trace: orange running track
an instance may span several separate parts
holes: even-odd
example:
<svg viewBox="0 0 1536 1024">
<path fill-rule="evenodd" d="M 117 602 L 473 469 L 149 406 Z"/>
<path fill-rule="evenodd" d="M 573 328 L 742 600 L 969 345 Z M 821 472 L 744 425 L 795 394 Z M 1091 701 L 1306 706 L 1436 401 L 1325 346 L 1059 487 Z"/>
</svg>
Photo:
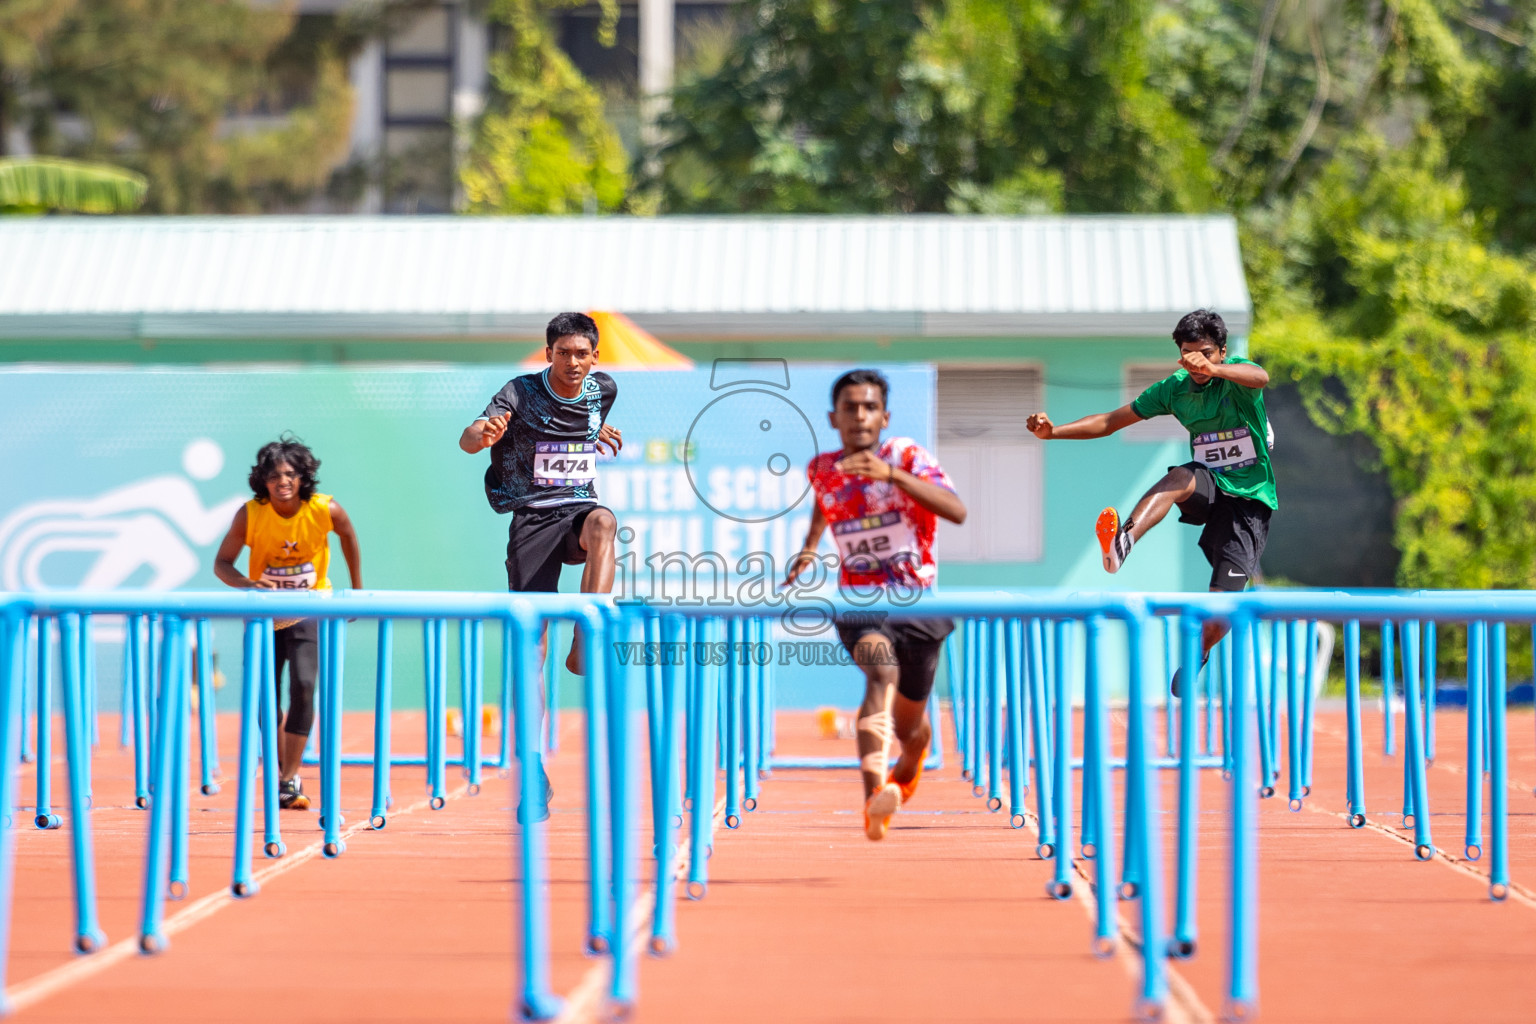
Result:
<svg viewBox="0 0 1536 1024">
<path fill-rule="evenodd" d="M 395 769 L 395 810 L 381 833 L 366 828 L 371 769 L 343 769 L 348 851 L 334 862 L 321 858 L 314 812 L 284 813 L 286 857 L 254 860 L 262 892 L 245 902 L 228 897 L 234 792 L 192 797 L 191 895 L 168 909 L 169 952 L 141 957 L 135 946 L 147 815 L 131 807 L 131 758 L 115 748 L 116 719 L 104 715 L 94 817 L 101 917 L 109 948 L 86 958 L 70 954 L 73 918 L 67 833 L 19 829 L 9 993 L 19 1021 L 505 1021 L 514 998 L 512 788 L 491 769 L 483 793 L 469 798 L 457 777 L 446 809 L 427 810 L 422 769 Z M 638 1019 L 645 1022 L 1122 1021 L 1130 1017 L 1140 971 L 1131 947 L 1138 905 L 1120 904 L 1126 934 L 1113 960 L 1092 958 L 1089 885 L 1079 876 L 1075 899 L 1059 904 L 1044 893 L 1052 867 L 1034 858 L 1035 836 L 971 796 L 952 758 L 928 778 L 882 845 L 863 839 L 854 771 L 780 771 L 764 783 L 759 809 L 716 835 L 707 897 L 678 905 L 678 951 L 668 959 L 642 958 Z M 1439 758 L 1429 773 L 1436 845 L 1451 855 L 1417 863 L 1400 823 L 1402 767 L 1382 757 L 1380 715 L 1366 716 L 1368 828 L 1354 832 L 1345 825 L 1343 715 L 1320 713 L 1314 790 L 1303 811 L 1291 813 L 1281 795 L 1260 803 L 1260 1009 L 1268 1021 L 1536 1021 L 1536 988 L 1527 980 L 1536 956 L 1536 748 L 1530 711 L 1511 713 L 1510 808 L 1514 894 L 1502 905 L 1487 900 L 1485 865 L 1461 862 L 1465 781 L 1462 719 L 1441 713 Z M 569 997 L 563 1021 L 600 1020 L 607 977 L 605 961 L 583 957 L 585 853 L 581 719 L 565 713 L 551 773 L 557 791 L 550 835 L 554 990 Z M 1226 968 L 1226 786 L 1209 770 L 1202 774 L 1199 947 L 1195 960 L 1172 963 L 1171 1021 L 1214 1020 L 1222 1008 Z M 852 742 L 819 740 L 809 712 L 781 712 L 780 752 L 839 756 Z M 397 750 L 419 749 L 422 716 L 402 713 L 394 724 Z M 372 736 L 366 716 L 347 716 L 346 749 L 366 751 Z M 1173 850 L 1173 774 L 1162 773 L 1167 865 Z M 235 721 L 220 720 L 224 771 L 233 772 Z M 18 817 L 26 823 L 34 789 L 30 768 L 22 773 Z M 64 796 L 63 762 L 55 762 L 55 798 Z"/>
</svg>

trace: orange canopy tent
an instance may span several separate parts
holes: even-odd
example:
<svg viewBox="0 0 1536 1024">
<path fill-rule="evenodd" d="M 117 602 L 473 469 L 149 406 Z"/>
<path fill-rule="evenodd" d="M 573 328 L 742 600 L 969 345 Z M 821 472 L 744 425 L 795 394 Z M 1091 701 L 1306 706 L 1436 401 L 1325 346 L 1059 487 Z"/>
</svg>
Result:
<svg viewBox="0 0 1536 1024">
<path fill-rule="evenodd" d="M 599 369 L 691 369 L 695 363 L 662 342 L 620 313 L 592 310 L 589 314 L 597 324 L 599 332 Z M 531 367 L 544 365 L 546 361 L 545 351 L 541 347 L 525 359 L 522 365 Z"/>
</svg>

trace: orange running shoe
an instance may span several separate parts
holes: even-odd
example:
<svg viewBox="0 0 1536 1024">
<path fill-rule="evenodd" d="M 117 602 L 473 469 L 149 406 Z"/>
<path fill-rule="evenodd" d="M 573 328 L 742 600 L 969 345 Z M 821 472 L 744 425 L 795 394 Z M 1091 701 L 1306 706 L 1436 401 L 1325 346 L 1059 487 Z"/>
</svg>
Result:
<svg viewBox="0 0 1536 1024">
<path fill-rule="evenodd" d="M 895 785 L 900 789 L 901 803 L 904 807 L 915 794 L 923 773 L 926 754 L 925 749 L 923 759 L 919 760 L 917 770 L 912 779 L 905 783 L 900 782 L 894 778 L 894 772 L 888 773 L 886 783 Z"/>
<path fill-rule="evenodd" d="M 1102 553 L 1104 567 L 1108 573 L 1116 573 L 1123 564 L 1135 540 L 1128 531 L 1121 529 L 1119 517 L 1117 511 L 1111 507 L 1102 510 L 1096 521 L 1095 532 Z"/>
<path fill-rule="evenodd" d="M 888 782 L 868 798 L 864 810 L 864 824 L 866 835 L 871 841 L 878 841 L 884 838 L 888 831 L 891 819 L 900 806 L 902 800 L 900 786 Z"/>
</svg>

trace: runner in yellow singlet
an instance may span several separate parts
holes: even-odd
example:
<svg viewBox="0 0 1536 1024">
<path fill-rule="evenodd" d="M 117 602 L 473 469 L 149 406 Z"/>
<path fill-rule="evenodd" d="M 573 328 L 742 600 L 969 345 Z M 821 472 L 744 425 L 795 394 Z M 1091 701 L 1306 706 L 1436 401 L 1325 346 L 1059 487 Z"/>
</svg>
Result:
<svg viewBox="0 0 1536 1024">
<path fill-rule="evenodd" d="M 356 534 L 347 514 L 331 496 L 316 492 L 319 461 L 308 447 L 287 435 L 261 448 L 247 480 L 255 496 L 238 510 L 215 558 L 214 573 L 222 581 L 235 588 L 329 591 L 329 535 L 334 532 L 340 540 L 354 590 L 362 588 L 360 554 Z M 313 698 L 318 664 L 317 629 L 313 619 L 275 623 L 273 638 L 274 680 L 278 685 L 278 702 L 281 709 L 281 682 L 284 665 L 288 668 L 289 700 L 279 752 L 281 807 L 301 810 L 309 807 L 298 773 L 314 716 Z M 233 564 L 244 546 L 251 549 L 245 574 Z"/>
</svg>

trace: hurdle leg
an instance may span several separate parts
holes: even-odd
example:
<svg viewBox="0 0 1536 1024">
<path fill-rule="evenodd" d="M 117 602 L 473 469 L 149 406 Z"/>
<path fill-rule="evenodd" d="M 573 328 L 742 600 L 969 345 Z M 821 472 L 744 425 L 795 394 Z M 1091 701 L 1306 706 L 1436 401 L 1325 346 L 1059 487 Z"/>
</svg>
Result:
<svg viewBox="0 0 1536 1024">
<path fill-rule="evenodd" d="M 1405 694 L 1406 703 L 1406 746 L 1405 759 L 1410 769 L 1411 813 L 1415 835 L 1415 854 L 1421 861 L 1430 859 L 1434 852 L 1429 811 L 1420 690 L 1419 628 L 1417 622 L 1405 623 L 1403 639 Z"/>
<path fill-rule="evenodd" d="M 278 753 L 279 735 L 281 725 L 277 702 L 273 619 L 259 620 L 262 682 L 261 686 L 262 762 L 263 823 L 264 827 L 263 846 L 265 856 L 273 858 L 282 856 L 286 851 L 281 835 L 279 796 L 281 769 Z"/>
<path fill-rule="evenodd" d="M 69 805 L 72 863 L 76 913 L 75 948 L 80 954 L 93 952 L 105 946 L 105 937 L 98 922 L 91 819 L 86 778 L 86 764 L 90 756 L 87 716 L 90 707 L 85 692 L 88 681 L 84 670 L 79 617 L 67 614 L 59 619 L 66 756 L 69 784 Z"/>
<path fill-rule="evenodd" d="M 1262 629 L 1255 625 L 1251 638 L 1254 671 L 1253 680 L 1256 717 L 1259 727 L 1260 776 L 1261 780 L 1260 797 L 1272 797 L 1274 792 L 1273 781 L 1277 774 L 1274 746 L 1274 737 L 1265 720 L 1264 665 L 1262 645 Z"/>
<path fill-rule="evenodd" d="M 988 695 L 987 719 L 988 737 L 987 766 L 987 809 L 994 812 L 1002 809 L 1002 769 L 1004 733 L 1006 657 L 1003 631 L 1005 622 L 1000 617 L 982 621 L 987 634 L 986 686 Z"/>
<path fill-rule="evenodd" d="M 1177 625 L 1172 617 L 1164 616 L 1160 619 L 1162 630 L 1163 667 L 1164 671 L 1160 686 L 1164 716 L 1164 748 L 1169 758 L 1176 757 L 1178 748 L 1174 718 L 1174 698 L 1172 692 L 1172 678 L 1175 667 L 1175 656 L 1178 649 Z M 1198 676 L 1194 676 L 1185 684 L 1191 697 L 1197 693 Z"/>
<path fill-rule="evenodd" d="M 36 729 L 36 805 L 34 823 L 38 829 L 59 829 L 63 820 L 52 810 L 52 718 L 52 682 L 51 634 L 50 619 L 38 615 L 36 645 L 36 684 L 37 706 Z"/>
<path fill-rule="evenodd" d="M 743 621 L 743 658 L 741 665 L 743 688 L 743 807 L 748 812 L 754 811 L 758 805 L 759 789 L 758 766 L 761 746 L 760 699 L 763 666 L 757 656 L 760 650 L 759 633 L 760 620 L 748 619 Z"/>
<path fill-rule="evenodd" d="M 690 899 L 702 899 L 706 893 L 708 876 L 707 861 L 712 841 L 715 794 L 715 714 L 718 679 L 711 666 L 699 666 L 699 684 L 697 688 L 697 725 L 690 727 L 695 748 L 694 769 L 694 802 L 691 810 L 692 826 L 689 877 L 687 891 Z M 701 639 L 708 639 L 707 623 L 699 622 Z"/>
<path fill-rule="evenodd" d="M 220 790 L 217 780 L 220 775 L 217 750 L 216 702 L 213 675 L 211 624 L 207 619 L 198 619 L 195 628 L 197 640 L 197 673 L 199 700 L 199 747 L 201 774 L 200 792 L 205 796 L 217 794 Z"/>
<path fill-rule="evenodd" d="M 1315 732 L 1315 691 L 1317 687 L 1317 643 L 1319 628 L 1317 620 L 1311 620 L 1306 624 L 1303 684 L 1302 765 L 1302 797 L 1310 796 L 1313 778 L 1313 756 Z"/>
<path fill-rule="evenodd" d="M 1387 756 L 1396 756 L 1396 738 L 1393 702 L 1395 686 L 1395 652 L 1394 624 L 1390 619 L 1381 624 L 1381 637 L 1382 651 L 1381 658 L 1382 708 L 1384 719 L 1384 747 Z"/>
<path fill-rule="evenodd" d="M 1025 645 L 1030 692 L 1028 706 L 1034 743 L 1036 810 L 1039 832 L 1037 855 L 1043 860 L 1054 856 L 1057 839 L 1052 783 L 1049 709 L 1045 697 L 1045 662 L 1044 625 L 1041 619 L 1033 618 L 1027 622 L 1028 631 Z"/>
<path fill-rule="evenodd" d="M 469 636 L 471 648 L 468 704 L 470 713 L 465 726 L 466 752 L 465 756 L 468 769 L 468 791 L 471 796 L 480 794 L 483 781 L 482 749 L 483 745 L 484 654 L 483 649 L 484 625 L 482 620 L 476 619 L 470 622 Z"/>
<path fill-rule="evenodd" d="M 171 826 L 173 774 L 174 770 L 177 722 L 176 705 L 177 675 L 176 664 L 185 654 L 184 624 L 178 616 L 164 616 L 160 677 L 153 751 L 153 798 L 150 808 L 150 819 L 141 915 L 139 947 L 142 953 L 151 954 L 162 952 L 170 946 L 163 932 L 164 905 L 167 877 L 167 834 Z"/>
<path fill-rule="evenodd" d="M 1271 622 L 1270 635 L 1271 643 L 1269 670 L 1269 696 L 1267 721 L 1270 734 L 1270 747 L 1272 754 L 1270 781 L 1272 785 L 1280 779 L 1280 735 L 1278 726 L 1279 716 L 1281 675 L 1280 662 L 1280 654 L 1285 636 L 1285 626 L 1281 621 Z"/>
<path fill-rule="evenodd" d="M 950 697 L 952 726 L 956 747 L 957 755 L 963 759 L 963 739 L 961 735 L 964 703 L 961 682 L 957 667 L 955 653 L 956 635 L 953 631 L 945 640 L 943 646 L 947 684 Z M 937 733 L 940 724 L 938 719 L 934 719 L 934 727 Z"/>
<path fill-rule="evenodd" d="M 1487 700 L 1487 622 L 1476 621 L 1468 623 L 1467 658 L 1467 752 L 1465 842 L 1464 853 L 1469 860 L 1481 859 L 1483 842 L 1482 831 L 1483 797 L 1484 704 Z"/>
<path fill-rule="evenodd" d="M 130 639 L 129 631 L 133 616 L 124 616 L 124 632 L 121 662 L 121 683 L 119 695 L 119 745 L 121 749 L 128 749 L 132 746 L 134 710 L 131 681 L 133 670 L 133 646 Z"/>
<path fill-rule="evenodd" d="M 520 836 L 518 850 L 521 885 L 519 923 L 521 986 L 515 1016 L 528 1020 L 548 1020 L 557 1016 L 563 1003 L 550 991 L 549 936 L 546 823 L 536 820 L 539 815 L 529 814 L 527 823 L 517 824 L 514 810 L 514 825 Z M 543 801 L 542 783 L 539 771 L 540 727 L 535 686 L 540 686 L 540 663 L 537 644 L 541 625 L 529 615 L 513 618 L 515 647 L 518 652 L 517 675 L 519 700 L 515 715 L 519 756 L 519 787 L 521 805 L 533 809 Z"/>
<path fill-rule="evenodd" d="M 176 674 L 175 701 L 172 706 L 175 717 L 174 774 L 170 796 L 172 803 L 170 860 L 168 894 L 172 900 L 184 900 L 189 891 L 189 795 L 191 764 L 190 743 L 191 721 L 191 684 L 190 675 L 191 651 L 184 622 L 182 647 L 177 651 L 173 668 Z"/>
<path fill-rule="evenodd" d="M 385 829 L 390 801 L 390 783 L 392 732 L 392 656 L 393 620 L 380 619 L 378 623 L 377 643 L 372 804 L 370 812 L 370 826 L 376 830 Z"/>
<path fill-rule="evenodd" d="M 1006 682 L 1008 723 L 1007 744 L 1010 824 L 1016 829 L 1024 827 L 1026 820 L 1027 773 L 1025 748 L 1026 738 L 1023 709 L 1023 688 L 1020 668 L 1021 644 L 1015 629 L 1018 619 L 998 620 L 998 627 L 1003 633 L 997 646 L 1002 660 L 1001 672 Z M 936 727 L 933 735 L 939 735 Z"/>
<path fill-rule="evenodd" d="M 1171 954 L 1179 958 L 1190 958 L 1196 951 L 1196 900 L 1199 798 L 1198 737 L 1199 703 L 1191 696 L 1181 707 L 1177 865 L 1177 901 L 1175 929 L 1169 948 Z M 1198 679 L 1203 623 L 1194 616 L 1186 614 L 1180 620 L 1181 665 L 1185 667 L 1185 680 L 1190 683 Z"/>
<path fill-rule="evenodd" d="M 723 712 L 725 717 L 722 754 L 724 760 L 726 803 L 724 820 L 726 827 L 733 830 L 739 827 L 741 810 L 741 768 L 743 681 L 743 669 L 739 656 L 742 638 L 741 620 L 734 617 L 726 621 L 726 663 L 723 667 L 724 683 Z"/>
<path fill-rule="evenodd" d="M 346 846 L 340 835 L 344 819 L 342 812 L 340 788 L 342 731 L 341 725 L 344 696 L 344 668 L 346 619 L 329 620 L 329 652 L 322 646 L 321 656 L 328 670 L 322 674 L 322 685 L 326 688 L 325 714 L 322 724 L 322 754 L 327 770 L 322 782 L 322 814 L 324 833 L 323 855 L 332 859 L 345 852 Z"/>
<path fill-rule="evenodd" d="M 603 652 L 590 625 L 587 629 L 583 655 L 588 672 L 583 681 L 586 741 L 585 759 L 586 777 L 588 860 L 589 865 L 587 951 L 594 955 L 610 950 L 613 944 L 623 940 L 613 930 L 610 903 L 613 882 L 612 867 L 608 860 L 610 838 L 606 835 L 610 812 L 604 788 L 613 784 L 603 756 L 609 737 L 605 719 L 606 677 L 598 668 Z"/>
<path fill-rule="evenodd" d="M 1258 673 L 1252 637 L 1258 630 L 1250 617 L 1241 613 L 1232 624 L 1235 676 L 1231 688 L 1232 709 L 1230 743 L 1232 754 L 1231 805 L 1231 858 L 1229 912 L 1228 996 L 1225 1017 L 1232 1020 L 1252 1018 L 1258 1009 L 1257 943 L 1258 937 L 1257 906 L 1258 902 L 1256 812 L 1257 787 L 1251 762 L 1252 722 L 1246 707 L 1249 688 Z"/>
<path fill-rule="evenodd" d="M 1102 700 L 1102 667 L 1100 653 L 1096 646 L 1102 634 L 1103 619 L 1091 617 L 1085 622 L 1085 652 L 1084 727 L 1081 822 L 1078 852 L 1086 859 L 1096 859 L 1101 848 L 1101 837 L 1108 840 L 1112 833 L 1107 826 L 1101 830 L 1100 810 L 1110 798 L 1107 792 L 1109 758 L 1105 737 L 1109 735 L 1107 719 L 1102 724 L 1090 703 L 1095 699 Z M 1102 781 L 1097 766 L 1101 760 L 1106 766 Z"/>
<path fill-rule="evenodd" d="M 18 628 L 20 635 L 18 641 L 23 647 L 23 659 L 16 680 L 21 692 L 20 709 L 20 762 L 25 763 L 34 763 L 36 759 L 35 734 L 28 730 L 35 717 L 32 705 L 34 701 L 35 695 L 31 687 L 24 685 L 27 677 L 26 651 L 31 650 L 33 621 L 31 615 L 23 615 L 19 620 Z"/>
<path fill-rule="evenodd" d="M 631 673 L 619 665 L 614 645 L 607 642 L 615 622 L 610 618 L 596 616 L 586 630 L 590 639 L 589 653 L 599 654 L 600 660 L 586 662 L 589 674 L 603 668 L 606 691 L 610 784 L 609 808 L 612 820 L 610 831 L 613 905 L 612 980 L 610 994 L 615 1015 L 626 1015 L 635 1003 L 638 986 L 638 961 L 627 938 L 630 932 L 636 866 L 632 848 L 636 803 L 633 784 L 630 701 Z M 733 763 L 738 754 L 733 748 L 731 758 Z"/>
<path fill-rule="evenodd" d="M 1489 749 L 1492 772 L 1491 787 L 1490 872 L 1490 897 L 1498 902 L 1507 899 L 1510 885 L 1508 829 L 1508 771 L 1506 667 L 1506 627 L 1504 622 L 1494 622 L 1491 631 L 1489 706 L 1490 714 Z"/>
<path fill-rule="evenodd" d="M 1300 689 L 1302 676 L 1300 660 L 1304 626 L 1300 620 L 1291 620 L 1286 625 L 1287 740 L 1288 801 L 1291 809 L 1297 811 L 1301 810 L 1303 794 L 1303 722 L 1302 701 Z"/>
<path fill-rule="evenodd" d="M 1102 616 L 1090 615 L 1086 622 L 1085 732 L 1092 732 L 1096 736 L 1094 752 L 1091 756 L 1085 743 L 1084 776 L 1093 776 L 1095 836 L 1101 850 L 1112 850 L 1113 795 L 1110 785 L 1110 756 L 1106 738 L 1109 734 L 1109 709 L 1103 685 L 1101 660 L 1099 654 L 1103 622 Z M 1118 934 L 1116 869 L 1113 854 L 1105 853 L 1095 857 L 1095 935 L 1092 948 L 1095 955 L 1102 958 L 1111 955 L 1116 947 Z"/>
<path fill-rule="evenodd" d="M 500 745 L 498 765 L 502 772 L 509 772 L 512 766 L 512 748 L 514 701 L 514 688 L 513 679 L 515 659 L 513 634 L 510 622 L 502 622 L 502 674 L 500 696 Z"/>
<path fill-rule="evenodd" d="M 1072 891 L 1072 827 L 1071 814 L 1072 792 L 1071 755 L 1073 747 L 1072 734 L 1072 698 L 1070 676 L 1070 640 L 1073 623 L 1067 620 L 1056 622 L 1055 669 L 1055 737 L 1053 749 L 1055 756 L 1054 781 L 1056 788 L 1054 799 L 1056 825 L 1055 872 L 1048 892 L 1056 899 L 1068 899 Z"/>
<path fill-rule="evenodd" d="M 1159 786 L 1153 775 L 1152 759 L 1155 748 L 1148 711 L 1145 659 L 1141 658 L 1143 624 L 1140 618 L 1129 618 L 1126 625 L 1131 656 L 1130 671 L 1130 712 L 1127 775 L 1138 779 L 1139 840 L 1137 851 L 1139 857 L 1143 977 L 1139 1008 L 1141 1019 L 1161 1019 L 1168 992 L 1166 959 L 1167 947 L 1164 936 L 1162 850 L 1159 808 Z M 1062 698 L 1069 701 L 1070 695 L 1064 691 Z"/>
<path fill-rule="evenodd" d="M 1423 661 L 1425 716 L 1425 756 L 1429 765 L 1433 765 L 1436 758 L 1437 742 L 1436 714 L 1437 694 L 1437 623 L 1431 619 L 1424 624 Z M 1536 645 L 1536 634 L 1533 634 L 1533 645 Z"/>
<path fill-rule="evenodd" d="M 7 609 L 0 617 L 0 1017 L 8 1014 L 10 1009 L 5 996 L 12 923 L 16 829 L 13 819 L 18 788 L 19 756 L 26 727 L 22 698 L 26 688 L 27 616 Z"/>
<path fill-rule="evenodd" d="M 429 784 L 432 793 L 430 805 L 434 810 L 442 808 L 446 804 L 447 717 L 447 620 L 438 619 L 431 622 L 433 637 L 431 670 L 429 677 L 432 694 L 433 719 L 430 723 L 432 755 L 429 768 Z M 538 685 L 535 679 L 531 684 Z"/>
<path fill-rule="evenodd" d="M 146 636 L 146 621 L 143 615 L 128 615 L 125 621 L 128 641 L 131 647 L 131 674 L 129 682 L 133 712 L 133 744 L 135 791 L 135 807 L 146 810 L 149 806 L 149 753 L 151 724 L 149 720 L 149 667 L 152 663 L 149 656 L 149 642 Z"/>
<path fill-rule="evenodd" d="M 231 892 L 237 899 L 254 895 L 258 888 L 252 877 L 252 843 L 254 827 L 255 772 L 259 738 L 260 692 L 263 685 L 261 635 L 259 622 L 247 621 L 244 625 L 244 636 L 239 750 L 237 772 L 237 799 Z"/>
<path fill-rule="evenodd" d="M 661 663 L 662 746 L 657 785 L 652 798 L 663 803 L 664 812 L 660 817 L 661 826 L 656 840 L 656 905 L 649 951 L 656 956 L 669 955 L 676 947 L 676 875 L 673 849 L 680 824 L 678 781 L 680 754 L 678 747 L 681 732 L 680 711 L 680 691 L 684 689 L 685 669 L 670 658 Z M 667 649 L 683 635 L 682 625 L 674 618 L 658 621 L 658 634 Z"/>
</svg>

